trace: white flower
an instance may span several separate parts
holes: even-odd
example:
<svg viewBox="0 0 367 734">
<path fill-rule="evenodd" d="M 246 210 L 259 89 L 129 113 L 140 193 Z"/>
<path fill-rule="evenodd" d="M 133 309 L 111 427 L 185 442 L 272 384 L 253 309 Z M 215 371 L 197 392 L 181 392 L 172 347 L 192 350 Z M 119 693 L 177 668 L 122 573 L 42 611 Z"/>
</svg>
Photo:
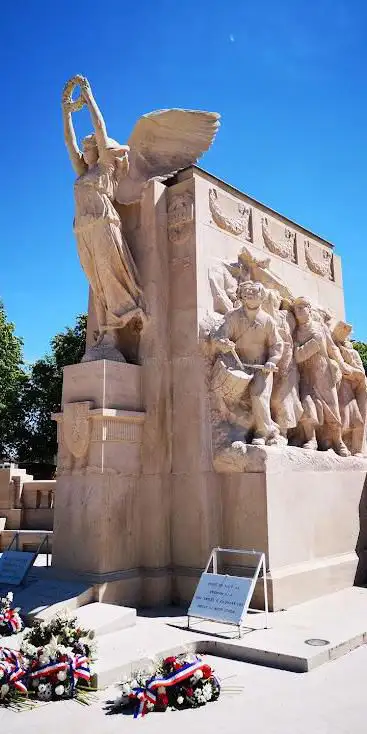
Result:
<svg viewBox="0 0 367 734">
<path fill-rule="evenodd" d="M 130 684 L 131 686 L 131 688 L 135 688 L 139 687 L 138 681 L 135 679 L 133 679 Z"/>
<path fill-rule="evenodd" d="M 64 693 L 65 689 L 63 685 L 57 685 L 55 689 L 55 694 L 58 696 L 62 696 Z"/>
<path fill-rule="evenodd" d="M 177 701 L 178 704 L 181 705 L 184 703 L 184 699 L 183 696 L 178 696 Z"/>
<path fill-rule="evenodd" d="M 5 698 L 9 691 L 9 685 L 5 684 L 3 684 L 0 689 L 0 699 L 4 699 Z"/>
<path fill-rule="evenodd" d="M 67 672 L 65 671 L 59 671 L 57 675 L 58 680 L 61 681 L 65 681 L 67 678 Z"/>
<path fill-rule="evenodd" d="M 163 686 L 159 686 L 157 690 L 158 694 L 165 694 L 166 692 L 166 688 Z"/>
<path fill-rule="evenodd" d="M 44 692 L 46 688 L 46 684 L 40 683 L 38 687 L 39 689 L 39 693 L 43 693 Z"/>
<path fill-rule="evenodd" d="M 7 599 L 11 604 L 13 601 L 14 597 L 13 592 L 9 591 L 6 598 L 7 598 Z"/>
<path fill-rule="evenodd" d="M 123 684 L 121 689 L 122 691 L 122 695 L 125 696 L 129 696 L 129 695 L 131 692 L 131 687 L 129 683 L 127 682 Z"/>
<path fill-rule="evenodd" d="M 198 703 L 203 704 L 205 704 L 206 703 L 206 699 L 201 689 L 199 688 L 194 691 L 194 697 Z"/>
<path fill-rule="evenodd" d="M 205 696 L 206 701 L 210 701 L 212 697 L 212 688 L 210 683 L 206 683 L 203 687 L 202 691 L 204 698 Z"/>
<path fill-rule="evenodd" d="M 4 676 L 4 671 L 0 669 L 0 681 Z"/>
<path fill-rule="evenodd" d="M 147 702 L 146 705 L 147 710 L 150 711 L 148 710 L 152 711 L 154 708 L 154 704 L 150 702 Z"/>
<path fill-rule="evenodd" d="M 50 658 L 48 655 L 44 654 L 42 654 L 39 659 L 40 664 L 42 665 L 46 665 L 50 662 Z"/>
</svg>

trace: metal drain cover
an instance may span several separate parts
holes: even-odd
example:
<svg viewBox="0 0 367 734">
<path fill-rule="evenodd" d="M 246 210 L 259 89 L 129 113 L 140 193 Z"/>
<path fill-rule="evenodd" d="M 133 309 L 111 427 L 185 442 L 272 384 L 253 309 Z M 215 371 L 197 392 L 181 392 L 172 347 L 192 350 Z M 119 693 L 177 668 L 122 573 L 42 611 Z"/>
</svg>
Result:
<svg viewBox="0 0 367 734">
<path fill-rule="evenodd" d="M 327 639 L 315 638 L 312 638 L 305 640 L 305 644 L 312 646 L 325 646 L 330 644 L 330 641 L 326 640 Z"/>
</svg>

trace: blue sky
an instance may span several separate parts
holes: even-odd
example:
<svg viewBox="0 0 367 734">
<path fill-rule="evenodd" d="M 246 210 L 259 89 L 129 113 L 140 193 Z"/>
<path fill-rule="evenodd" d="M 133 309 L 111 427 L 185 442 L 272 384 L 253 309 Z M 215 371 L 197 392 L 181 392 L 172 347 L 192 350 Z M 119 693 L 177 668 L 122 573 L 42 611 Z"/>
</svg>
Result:
<svg viewBox="0 0 367 734">
<path fill-rule="evenodd" d="M 26 359 L 33 360 L 47 351 L 50 338 L 87 308 L 87 285 L 80 267 L 72 232 L 73 202 L 73 175 L 63 141 L 59 98 L 65 81 L 76 73 L 87 75 L 108 123 L 109 134 L 124 143 L 139 115 L 161 107 L 184 107 L 221 111 L 222 127 L 213 148 L 203 159 L 204 168 L 335 243 L 337 252 L 342 255 L 347 317 L 354 325 L 356 338 L 367 340 L 364 300 L 366 282 L 367 96 L 367 5 L 364 0 L 235 0 L 185 0 L 184 4 L 166 0 L 143 0 L 139 2 L 80 0 L 22 0 L 2 4 L 0 34 L 3 110 L 0 117 L 2 151 L 0 295 L 19 335 L 24 338 Z M 85 111 L 76 116 L 79 136 L 91 130 Z"/>
</svg>

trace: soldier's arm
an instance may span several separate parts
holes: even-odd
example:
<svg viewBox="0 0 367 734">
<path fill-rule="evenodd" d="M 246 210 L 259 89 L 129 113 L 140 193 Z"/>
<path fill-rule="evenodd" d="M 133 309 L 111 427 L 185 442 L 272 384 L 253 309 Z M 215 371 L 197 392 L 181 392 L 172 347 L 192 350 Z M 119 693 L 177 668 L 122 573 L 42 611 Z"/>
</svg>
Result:
<svg viewBox="0 0 367 734">
<path fill-rule="evenodd" d="M 296 363 L 300 364 L 309 359 L 320 351 L 320 341 L 318 337 L 312 336 L 309 340 L 302 345 L 295 344 L 294 354 Z"/>
<path fill-rule="evenodd" d="M 212 337 L 212 341 L 216 351 L 221 352 L 221 351 L 225 352 L 230 350 L 235 347 L 236 335 L 236 331 L 234 319 L 233 312 L 225 317 L 223 322 L 219 328 L 215 332 Z"/>
<path fill-rule="evenodd" d="M 267 362 L 277 366 L 282 356 L 283 352 L 283 341 L 280 335 L 277 327 L 274 321 L 270 320 L 268 327 L 268 357 Z"/>
</svg>

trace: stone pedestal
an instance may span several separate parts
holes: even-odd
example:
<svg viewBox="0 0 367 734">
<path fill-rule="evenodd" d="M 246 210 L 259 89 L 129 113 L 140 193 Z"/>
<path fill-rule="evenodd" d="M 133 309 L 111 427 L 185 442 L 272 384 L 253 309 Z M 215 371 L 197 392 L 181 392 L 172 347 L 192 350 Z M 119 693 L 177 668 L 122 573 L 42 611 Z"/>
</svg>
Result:
<svg viewBox="0 0 367 734">
<path fill-rule="evenodd" d="M 171 397 L 170 332 L 166 186 L 153 181 L 146 190 L 141 207 L 121 208 L 122 225 L 139 272 L 149 312 L 149 321 L 140 339 L 139 360 L 134 344 L 124 342 L 125 334 L 121 332 L 121 346 L 131 364 L 102 360 L 67 366 L 64 371 L 62 413 L 55 417 L 59 428 L 58 472 L 55 507 L 53 564 L 60 573 L 82 575 L 88 583 L 95 583 L 95 601 L 151 605 L 171 602 L 170 547 Z M 94 325 L 93 297 L 90 297 L 87 337 L 87 348 L 92 344 Z"/>
<path fill-rule="evenodd" d="M 85 576 L 90 584 L 95 584 L 98 598 L 107 600 L 111 594 L 110 584 L 113 584 L 112 596 L 131 604 L 139 597 L 140 577 L 140 521 L 137 501 L 141 468 L 141 448 L 145 413 L 141 409 L 141 367 L 103 360 L 98 362 L 84 363 L 67 367 L 64 372 L 62 412 L 54 416 L 58 424 L 58 473 L 55 509 L 53 564 L 56 569 Z"/>
</svg>

